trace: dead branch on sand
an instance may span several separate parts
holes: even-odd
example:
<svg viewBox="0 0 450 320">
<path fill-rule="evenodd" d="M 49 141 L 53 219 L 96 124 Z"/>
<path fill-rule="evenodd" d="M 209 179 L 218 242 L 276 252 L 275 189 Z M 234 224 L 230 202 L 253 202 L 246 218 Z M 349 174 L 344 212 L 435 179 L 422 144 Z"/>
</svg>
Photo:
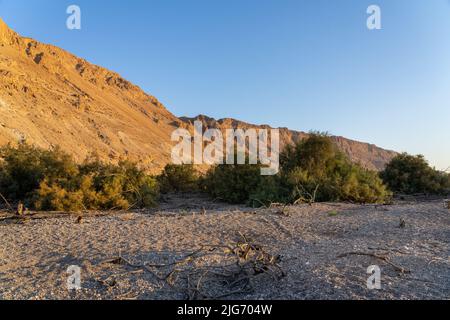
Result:
<svg viewBox="0 0 450 320">
<path fill-rule="evenodd" d="M 241 233 L 240 238 L 234 245 L 205 245 L 177 260 L 167 263 L 153 263 L 148 261 L 138 264 L 133 263 L 121 256 L 104 261 L 100 264 L 111 264 L 128 266 L 136 271 L 142 271 L 147 272 L 177 292 L 185 295 L 186 299 L 193 300 L 201 300 L 220 299 L 241 294 L 248 294 L 255 291 L 251 282 L 266 274 L 273 282 L 285 277 L 285 273 L 280 266 L 281 256 L 268 253 L 261 245 L 257 244 Z M 116 286 L 116 280 L 110 281 L 110 277 L 106 280 L 101 281 L 107 287 Z M 220 263 L 211 264 L 210 261 L 218 261 L 220 259 Z"/>
<path fill-rule="evenodd" d="M 296 186 L 296 193 L 299 197 L 298 198 L 294 203 L 294 205 L 297 205 L 302 203 L 306 203 L 310 205 L 313 205 L 316 201 L 317 193 L 319 189 L 320 185 L 318 184 L 317 184 L 312 194 L 305 189 L 302 185 L 298 185 L 301 187 Z"/>
<path fill-rule="evenodd" d="M 388 256 L 376 254 L 376 253 L 356 252 L 348 252 L 337 256 L 337 258 L 341 258 L 346 257 L 352 255 L 365 256 L 369 256 L 383 261 L 394 268 L 397 271 L 403 274 L 404 273 L 410 273 L 410 270 L 404 268 L 392 262 Z"/>
<path fill-rule="evenodd" d="M 14 209 L 13 208 L 4 196 L 0 193 L 0 197 L 4 202 L 6 204 L 10 211 L 14 212 Z"/>
</svg>

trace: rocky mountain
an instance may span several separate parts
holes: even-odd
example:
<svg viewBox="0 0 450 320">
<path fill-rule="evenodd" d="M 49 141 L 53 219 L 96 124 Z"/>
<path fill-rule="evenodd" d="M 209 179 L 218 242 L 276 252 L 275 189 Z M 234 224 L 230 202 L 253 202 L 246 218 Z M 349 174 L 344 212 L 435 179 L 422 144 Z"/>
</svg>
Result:
<svg viewBox="0 0 450 320">
<path fill-rule="evenodd" d="M 380 148 L 375 145 L 356 141 L 337 136 L 332 136 L 331 138 L 342 151 L 349 156 L 352 161 L 358 163 L 367 168 L 373 170 L 381 171 L 391 159 L 397 155 L 396 152 L 387 150 Z M 247 129 L 251 128 L 258 129 L 270 129 L 270 126 L 266 125 L 259 125 L 251 124 L 230 118 L 217 120 L 213 118 L 204 115 L 200 115 L 194 118 L 182 117 L 179 119 L 188 125 L 192 125 L 196 121 L 200 121 L 203 123 L 203 127 L 219 129 L 219 130 L 223 131 L 230 128 L 238 128 Z M 295 143 L 303 139 L 308 137 L 308 133 L 287 129 L 289 128 L 279 128 L 280 136 L 280 149 L 282 150 L 285 145 Z"/>
<path fill-rule="evenodd" d="M 138 162 L 150 171 L 158 171 L 169 162 L 173 144 L 170 139 L 172 131 L 181 126 L 189 129 L 194 119 L 178 118 L 170 112 L 155 98 L 123 78 L 118 74 L 95 65 L 75 56 L 60 48 L 20 36 L 12 30 L 0 19 L 0 146 L 10 143 L 15 144 L 23 141 L 44 148 L 51 148 L 57 145 L 74 156 L 77 161 L 82 161 L 89 155 L 95 153 L 103 160 L 113 162 L 125 157 Z M 337 144 L 354 160 L 371 169 L 380 169 L 396 154 L 371 145 L 349 140 L 341 137 L 334 137 Z M 216 120 L 203 116 L 197 117 L 212 127 L 261 127 L 230 119 Z M 307 136 L 305 133 L 293 131 L 281 128 L 282 146 Z"/>
<path fill-rule="evenodd" d="M 161 167 L 168 161 L 171 149 L 170 135 L 174 128 L 173 123 L 178 119 L 163 107 L 155 97 L 149 95 L 117 74 L 89 63 L 59 48 L 19 36 L 11 30 L 0 19 L 0 145 L 24 141 L 46 148 L 58 145 L 81 161 L 94 151 L 105 160 L 117 161 L 121 156 L 126 156 L 142 163 L 148 167 Z"/>
</svg>

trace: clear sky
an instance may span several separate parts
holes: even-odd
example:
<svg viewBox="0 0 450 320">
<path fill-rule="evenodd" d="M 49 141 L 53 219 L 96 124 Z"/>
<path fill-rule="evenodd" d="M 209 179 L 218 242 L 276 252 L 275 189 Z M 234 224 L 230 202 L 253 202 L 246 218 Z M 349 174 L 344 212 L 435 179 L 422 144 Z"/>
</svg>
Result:
<svg viewBox="0 0 450 320">
<path fill-rule="evenodd" d="M 62 47 L 92 62 L 116 71 L 162 101 L 177 116 L 204 114 L 217 118 L 231 117 L 250 122 L 307 131 L 314 129 L 373 143 L 385 148 L 417 154 L 422 153 L 439 169 L 450 167 L 450 2 L 446 0 L 186 0 L 71 0 L 0 0 L 0 16 L 14 29 L 23 35 Z M 72 4 L 80 5 L 82 12 L 82 30 L 70 31 L 66 28 L 66 8 Z M 382 30 L 369 31 L 366 26 L 367 7 L 372 4 L 380 5 L 382 14 Z"/>
</svg>

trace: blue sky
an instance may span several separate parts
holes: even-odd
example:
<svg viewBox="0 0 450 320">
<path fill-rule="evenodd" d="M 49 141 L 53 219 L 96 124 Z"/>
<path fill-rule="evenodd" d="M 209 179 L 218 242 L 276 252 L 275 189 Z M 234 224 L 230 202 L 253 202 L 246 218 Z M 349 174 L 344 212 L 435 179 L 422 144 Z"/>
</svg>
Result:
<svg viewBox="0 0 450 320">
<path fill-rule="evenodd" d="M 14 29 L 23 35 L 64 48 L 92 62 L 116 71 L 162 101 L 173 114 L 190 116 L 205 114 L 218 118 L 231 117 L 254 123 L 260 123 L 306 131 L 314 129 L 373 143 L 389 149 L 424 155 L 439 169 L 450 167 L 450 2 L 446 0 L 168 0 L 94 0 L 0 0 L 0 16 Z M 82 31 L 69 31 L 66 27 L 66 8 L 72 4 L 80 5 L 82 12 Z M 382 30 L 369 31 L 366 26 L 366 8 L 372 4 L 380 5 L 382 13 Z"/>
</svg>

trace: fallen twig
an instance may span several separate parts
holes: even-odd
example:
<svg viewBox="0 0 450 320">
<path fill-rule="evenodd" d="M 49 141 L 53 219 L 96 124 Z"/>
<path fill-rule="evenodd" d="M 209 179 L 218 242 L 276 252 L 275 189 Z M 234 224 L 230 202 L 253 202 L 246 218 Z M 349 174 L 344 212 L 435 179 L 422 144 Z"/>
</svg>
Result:
<svg viewBox="0 0 450 320">
<path fill-rule="evenodd" d="M 350 252 L 339 255 L 337 258 L 342 258 L 350 255 L 369 256 L 383 261 L 392 266 L 393 268 L 402 273 L 410 273 L 410 270 L 404 268 L 393 263 L 389 258 L 389 257 L 379 255 L 374 253 L 358 252 Z"/>
<path fill-rule="evenodd" d="M 284 225 L 277 221 L 273 220 L 269 221 L 267 218 L 263 217 L 261 217 L 262 220 L 268 224 L 274 227 L 274 229 L 278 231 L 278 229 L 280 229 L 288 235 L 289 235 L 289 237 L 293 238 L 293 235 L 291 231 L 287 229 Z"/>
<path fill-rule="evenodd" d="M 131 267 L 135 269 L 133 273 L 147 272 L 158 280 L 166 284 L 174 290 L 184 292 L 188 300 L 205 299 L 220 299 L 234 295 L 249 293 L 253 291 L 251 280 L 262 274 L 268 274 L 275 282 L 286 275 L 278 264 L 282 260 L 279 255 L 274 256 L 266 252 L 263 247 L 253 242 L 245 234 L 240 234 L 240 240 L 234 245 L 203 245 L 198 249 L 186 255 L 180 259 L 169 263 L 156 263 L 146 262 L 139 264 L 132 263 L 121 255 L 104 261 L 99 264 L 111 264 Z M 222 256 L 227 263 L 220 265 L 200 265 L 206 261 L 202 259 L 210 255 Z M 100 282 L 108 288 L 116 286 L 118 276 L 112 276 Z"/>
<path fill-rule="evenodd" d="M 14 212 L 14 211 L 13 207 L 12 207 L 4 196 L 0 193 L 0 196 L 5 203 L 8 207 L 10 211 Z"/>
</svg>

